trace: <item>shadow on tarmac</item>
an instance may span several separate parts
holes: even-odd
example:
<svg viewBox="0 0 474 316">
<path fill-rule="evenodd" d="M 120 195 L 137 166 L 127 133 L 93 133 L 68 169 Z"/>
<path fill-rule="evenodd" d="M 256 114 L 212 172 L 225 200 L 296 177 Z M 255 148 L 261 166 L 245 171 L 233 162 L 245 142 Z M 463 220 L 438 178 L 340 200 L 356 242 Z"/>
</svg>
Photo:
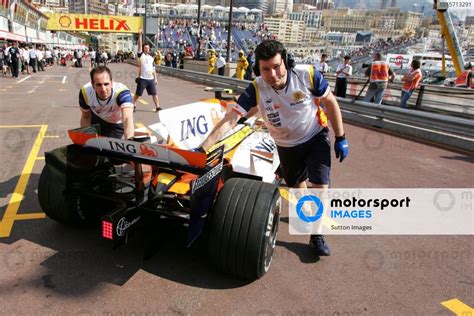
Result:
<svg viewBox="0 0 474 316">
<path fill-rule="evenodd" d="M 462 161 L 474 164 L 474 156 L 468 156 L 454 155 L 452 156 L 442 156 L 440 157 L 444 159 L 455 160 Z"/>
<path fill-rule="evenodd" d="M 199 240 L 188 249 L 184 246 L 187 238 L 186 229 L 177 223 L 162 225 L 160 235 L 165 238 L 152 239 L 159 243 L 157 252 L 148 260 L 144 260 L 145 249 L 151 245 L 144 240 L 150 236 L 137 230 L 130 238 L 127 243 L 114 250 L 111 243 L 101 237 L 100 227 L 84 229 L 67 226 L 47 218 L 43 219 L 15 221 L 9 238 L 0 239 L 0 242 L 10 246 L 0 248 L 0 261 L 12 274 L 31 275 L 31 279 L 21 282 L 35 288 L 43 286 L 64 296 L 73 296 L 82 295 L 93 291 L 103 283 L 108 283 L 123 287 L 140 269 L 156 276 L 176 282 L 200 288 L 213 289 L 226 289 L 244 286 L 250 283 L 219 272 L 208 260 L 207 251 L 207 244 L 205 240 Z M 28 209 L 28 213 L 41 212 L 36 193 L 39 174 L 32 174 L 23 200 L 18 213 Z M 15 177 L 1 184 L 1 197 L 8 196 L 15 188 L 19 177 Z M 0 284 L 0 293 L 11 291 L 12 284 Z M 36 273 L 20 270 L 27 269 L 38 270 L 38 266 L 44 267 Z M 2 219 L 7 206 L 1 208 L 0 215 Z"/>
</svg>

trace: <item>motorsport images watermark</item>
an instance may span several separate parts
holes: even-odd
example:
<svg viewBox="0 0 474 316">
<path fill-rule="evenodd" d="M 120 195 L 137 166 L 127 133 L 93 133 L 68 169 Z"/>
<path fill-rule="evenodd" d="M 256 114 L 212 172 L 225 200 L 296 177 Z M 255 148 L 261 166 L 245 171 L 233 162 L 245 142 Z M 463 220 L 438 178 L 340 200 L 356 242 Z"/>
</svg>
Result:
<svg viewBox="0 0 474 316">
<path fill-rule="evenodd" d="M 474 210 L 473 203 L 474 189 L 402 189 L 330 189 L 326 190 L 318 189 L 289 189 L 289 233 L 297 235 L 310 234 L 343 235 L 474 235 Z"/>
</svg>

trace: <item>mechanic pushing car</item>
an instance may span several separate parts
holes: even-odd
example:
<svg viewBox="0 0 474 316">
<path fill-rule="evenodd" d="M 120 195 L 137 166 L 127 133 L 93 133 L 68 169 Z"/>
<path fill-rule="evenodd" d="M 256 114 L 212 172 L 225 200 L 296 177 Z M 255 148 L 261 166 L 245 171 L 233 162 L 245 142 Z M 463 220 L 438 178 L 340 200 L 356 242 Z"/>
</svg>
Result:
<svg viewBox="0 0 474 316">
<path fill-rule="evenodd" d="M 134 136 L 133 109 L 132 97 L 130 91 L 124 84 L 113 81 L 110 69 L 105 66 L 99 66 L 92 69 L 90 73 L 91 82 L 84 85 L 81 89 L 79 95 L 79 104 L 82 112 L 80 122 L 80 127 L 84 127 L 94 124 L 100 124 L 100 135 L 115 138 L 123 138 L 128 139 Z"/>
<path fill-rule="evenodd" d="M 328 188 L 330 181 L 330 170 L 331 162 L 329 132 L 327 122 L 328 116 L 336 137 L 335 144 L 336 157 L 342 162 L 349 155 L 349 148 L 344 132 L 341 112 L 337 101 L 330 90 L 328 82 L 319 71 L 315 71 L 312 66 L 308 65 L 295 66 L 295 62 L 287 52 L 283 44 L 274 40 L 267 40 L 258 45 L 255 51 L 256 60 L 254 68 L 256 78 L 239 98 L 235 107 L 227 113 L 197 150 L 204 151 L 210 148 L 230 129 L 235 126 L 241 116 L 245 116 L 256 107 L 260 112 L 271 135 L 275 141 L 280 159 L 282 175 L 288 186 L 296 188 L 306 188 L 306 179 L 312 188 Z M 311 235 L 310 240 L 310 245 L 318 256 L 330 256 L 330 251 L 329 247 L 321 235 Z M 317 98 L 324 104 L 325 112 L 318 104 Z"/>
</svg>

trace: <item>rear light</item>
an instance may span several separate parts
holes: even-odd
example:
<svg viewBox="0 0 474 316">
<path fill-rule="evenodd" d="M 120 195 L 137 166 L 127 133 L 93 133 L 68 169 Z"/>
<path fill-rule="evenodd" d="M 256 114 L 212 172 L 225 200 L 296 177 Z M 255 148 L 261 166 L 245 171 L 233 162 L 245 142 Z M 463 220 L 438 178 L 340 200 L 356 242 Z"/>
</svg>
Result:
<svg viewBox="0 0 474 316">
<path fill-rule="evenodd" d="M 104 238 L 112 240 L 113 238 L 113 226 L 111 222 L 106 221 L 102 221 L 102 235 Z"/>
</svg>

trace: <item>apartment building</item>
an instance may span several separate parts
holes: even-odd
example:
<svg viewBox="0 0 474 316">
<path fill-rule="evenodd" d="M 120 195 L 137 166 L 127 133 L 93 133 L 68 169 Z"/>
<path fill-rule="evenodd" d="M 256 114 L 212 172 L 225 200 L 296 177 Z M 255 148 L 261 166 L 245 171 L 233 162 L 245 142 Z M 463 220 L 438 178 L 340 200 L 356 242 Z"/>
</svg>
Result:
<svg viewBox="0 0 474 316">
<path fill-rule="evenodd" d="M 303 40 L 303 36 L 305 28 L 305 25 L 303 21 L 293 21 L 288 19 L 278 18 L 265 18 L 265 24 L 270 32 L 280 41 L 285 44 L 301 44 Z"/>
<path fill-rule="evenodd" d="M 293 12 L 288 15 L 288 19 L 295 21 L 304 21 L 306 27 L 315 28 L 321 28 L 322 11 L 314 9 L 304 9 L 304 10 L 297 12 Z"/>
</svg>

